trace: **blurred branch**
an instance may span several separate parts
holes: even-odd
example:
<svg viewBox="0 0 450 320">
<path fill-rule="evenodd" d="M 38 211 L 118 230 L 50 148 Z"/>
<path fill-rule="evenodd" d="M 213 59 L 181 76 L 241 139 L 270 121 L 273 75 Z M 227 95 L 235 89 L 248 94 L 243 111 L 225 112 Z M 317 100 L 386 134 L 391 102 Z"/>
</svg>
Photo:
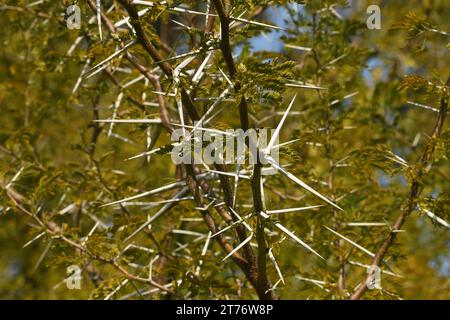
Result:
<svg viewBox="0 0 450 320">
<path fill-rule="evenodd" d="M 427 145 L 418 163 L 414 168 L 415 174 L 412 180 L 408 198 L 406 204 L 402 209 L 400 214 L 393 225 L 389 234 L 379 248 L 374 257 L 371 265 L 378 266 L 382 263 L 384 257 L 393 243 L 398 232 L 410 214 L 416 208 L 416 201 L 422 190 L 421 183 L 424 173 L 428 172 L 430 168 L 429 165 L 435 149 L 435 139 L 440 136 L 445 121 L 448 105 L 448 90 L 444 89 L 441 98 L 439 112 L 432 132 L 431 139 Z M 364 280 L 350 297 L 351 300 L 360 300 L 368 288 L 366 284 L 371 280 L 372 275 L 368 274 Z M 450 77 L 449 77 L 446 84 L 448 87 L 450 84 Z"/>
</svg>

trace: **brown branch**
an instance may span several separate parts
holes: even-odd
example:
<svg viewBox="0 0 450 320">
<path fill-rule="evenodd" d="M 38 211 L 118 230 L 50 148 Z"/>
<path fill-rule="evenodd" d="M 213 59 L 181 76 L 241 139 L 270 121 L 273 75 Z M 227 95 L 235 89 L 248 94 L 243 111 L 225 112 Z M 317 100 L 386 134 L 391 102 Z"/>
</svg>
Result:
<svg viewBox="0 0 450 320">
<path fill-rule="evenodd" d="M 147 36 L 139 20 L 139 16 L 136 7 L 132 5 L 130 0 L 117 0 L 126 10 L 130 16 L 130 21 L 136 33 L 136 36 L 139 43 L 147 52 L 154 61 L 158 63 L 158 65 L 169 79 L 172 80 L 173 76 L 173 68 L 167 61 L 163 61 L 162 57 L 155 47 L 153 45 L 150 40 Z M 186 108 L 191 119 L 196 120 L 201 119 L 195 107 L 191 98 L 183 86 L 181 89 L 181 96 L 183 104 Z"/>
<path fill-rule="evenodd" d="M 173 68 L 167 61 L 161 62 L 163 60 L 146 35 L 141 24 L 140 23 L 138 14 L 136 8 L 132 5 L 130 1 L 124 0 L 118 0 L 124 7 L 130 15 L 132 19 L 131 23 L 135 29 L 138 41 L 161 68 L 162 70 L 171 81 L 173 77 L 172 72 Z M 193 101 L 191 97 L 183 87 L 181 89 L 181 94 L 183 105 L 186 109 L 192 121 L 199 121 L 201 118 L 192 102 Z M 219 177 L 225 196 L 225 201 L 228 206 L 232 205 L 231 186 L 228 177 L 222 175 Z M 241 226 L 237 226 L 238 232 L 242 241 L 246 238 L 245 229 Z M 226 166 L 221 164 L 216 164 L 216 168 L 220 171 L 227 171 Z M 229 217 L 234 220 L 233 216 L 228 212 Z"/>
<path fill-rule="evenodd" d="M 254 208 L 257 215 L 257 220 L 256 237 L 258 245 L 258 273 L 257 288 L 260 299 L 267 300 L 272 300 L 277 298 L 273 290 L 268 290 L 272 287 L 267 275 L 267 248 L 264 230 L 264 220 L 261 216 L 260 213 L 264 211 L 264 205 L 262 200 L 261 187 L 261 171 L 262 165 L 258 163 L 254 165 L 253 176 L 251 182 L 253 197 Z"/>
<path fill-rule="evenodd" d="M 28 210 L 19 202 L 17 197 L 13 197 L 9 192 L 6 192 L 17 208 L 23 213 L 31 217 L 43 228 L 45 232 L 62 240 L 80 252 L 82 252 L 94 259 L 111 265 L 125 276 L 128 280 L 134 280 L 148 284 L 165 292 L 173 294 L 175 293 L 171 290 L 150 279 L 143 278 L 130 273 L 120 265 L 113 259 L 108 259 L 100 256 L 93 253 L 81 244 L 73 240 L 68 238 L 62 233 L 62 229 L 55 223 L 51 221 L 47 222 L 42 221 L 37 215 Z M 23 201 L 24 199 L 22 196 L 21 198 Z"/>
<path fill-rule="evenodd" d="M 446 116 L 448 105 L 448 92 L 444 92 L 440 102 L 440 107 L 439 114 L 435 123 L 431 138 L 424 151 L 418 163 L 415 167 L 415 175 L 412 181 L 406 205 L 402 209 L 400 214 L 393 225 L 389 234 L 378 249 L 372 262 L 372 265 L 379 266 L 396 238 L 397 232 L 402 226 L 410 214 L 415 208 L 416 201 L 422 191 L 421 182 L 423 175 L 426 171 L 433 154 L 435 147 L 435 139 L 440 136 Z M 370 281 L 372 275 L 368 274 L 364 280 L 350 297 L 351 300 L 360 300 L 364 294 L 368 289 L 366 284 Z M 450 85 L 450 76 L 447 81 L 447 86 Z"/>
<path fill-rule="evenodd" d="M 127 51 L 126 57 L 146 78 L 150 80 L 155 90 L 161 92 L 163 91 L 158 77 L 150 73 L 150 71 L 144 66 L 143 66 L 135 56 L 128 52 Z M 173 130 L 168 112 L 167 101 L 163 95 L 158 94 L 157 97 L 160 108 L 160 117 L 163 125 L 170 134 Z"/>
<path fill-rule="evenodd" d="M 258 218 L 256 236 L 258 244 L 257 275 L 257 285 L 256 290 L 260 299 L 276 299 L 276 296 L 272 290 L 268 290 L 272 287 L 269 280 L 268 281 L 266 264 L 267 252 L 264 230 L 264 225 L 260 213 L 264 210 L 262 200 L 260 180 L 261 180 L 261 166 L 259 162 L 259 150 L 257 162 L 253 169 L 253 176 L 251 182 L 253 198 L 254 208 Z M 225 8 L 221 0 L 213 0 L 215 8 L 220 20 L 221 28 L 221 32 L 220 47 L 231 79 L 235 81 L 236 71 L 230 41 L 230 35 L 229 24 L 230 20 Z M 249 126 L 248 113 L 248 106 L 244 96 L 240 99 L 239 106 L 240 120 L 241 126 L 244 131 L 248 130 Z M 237 94 L 240 89 L 240 85 L 238 82 L 233 85 Z"/>
<path fill-rule="evenodd" d="M 219 15 L 221 26 L 221 34 L 220 45 L 228 70 L 231 79 L 234 80 L 236 73 L 236 69 L 233 58 L 232 53 L 230 42 L 229 34 L 229 17 L 226 12 L 221 0 L 213 0 L 217 14 Z M 247 103 L 245 97 L 242 97 L 239 103 L 238 107 L 240 115 L 240 120 L 241 126 L 244 131 L 248 130 L 249 126 L 248 112 L 248 108 Z M 239 92 L 240 88 L 240 84 L 235 82 L 234 87 L 236 92 Z"/>
<path fill-rule="evenodd" d="M 136 32 L 139 43 L 160 67 L 167 77 L 171 80 L 173 77 L 172 72 L 173 68 L 169 63 L 163 60 L 159 53 L 147 37 L 140 23 L 138 14 L 136 9 L 129 0 L 117 0 L 126 10 L 131 18 L 131 23 Z M 246 258 L 242 257 L 236 252 L 232 255 L 232 259 L 236 262 L 251 283 L 256 288 L 257 269 L 250 244 L 246 244 L 243 249 Z M 183 106 L 187 111 L 192 121 L 200 120 L 200 117 L 194 105 L 190 96 L 183 86 L 181 89 L 181 95 Z M 193 165 L 187 165 L 185 166 L 189 181 L 188 185 L 192 194 L 197 195 L 196 201 L 199 206 L 202 206 L 202 202 L 199 196 L 198 183 L 195 178 Z M 231 188 L 228 177 L 220 177 L 220 181 L 225 194 L 227 204 L 231 205 Z M 130 53 L 127 53 L 127 59 L 142 73 L 148 78 L 152 80 L 145 68 L 134 59 Z M 215 206 L 218 213 L 228 222 L 232 221 L 235 219 L 224 206 Z M 218 229 L 210 214 L 203 214 L 206 223 L 211 231 L 215 233 Z M 224 250 L 229 254 L 234 248 L 221 237 L 216 238 Z M 246 240 L 246 233 L 243 225 L 238 225 L 236 228 L 240 241 Z M 102 13 L 102 20 L 109 22 L 106 25 L 114 35 L 116 31 L 113 25 L 106 16 Z M 211 194 L 211 190 L 202 180 L 200 185 L 205 193 Z M 217 169 L 221 171 L 226 171 L 226 166 L 217 164 Z M 93 10 L 96 4 L 89 0 L 89 4 Z"/>
</svg>

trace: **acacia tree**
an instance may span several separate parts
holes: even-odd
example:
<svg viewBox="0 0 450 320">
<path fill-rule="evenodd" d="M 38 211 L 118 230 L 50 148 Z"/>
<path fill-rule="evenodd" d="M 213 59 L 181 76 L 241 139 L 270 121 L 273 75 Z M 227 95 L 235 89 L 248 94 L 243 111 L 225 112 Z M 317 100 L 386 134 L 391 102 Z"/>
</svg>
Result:
<svg viewBox="0 0 450 320">
<path fill-rule="evenodd" d="M 50 1 L 7 1 L 0 6 L 4 23 L 0 103 L 2 108 L 0 144 L 2 272 L 8 276 L 0 280 L 1 296 L 24 298 L 80 298 L 109 299 L 248 298 L 271 299 L 329 298 L 350 299 L 373 298 L 448 298 L 449 165 L 450 139 L 446 117 L 448 106 L 448 33 L 445 26 L 448 7 L 444 1 L 412 1 L 407 9 L 399 2 L 381 3 L 382 29 L 368 30 L 366 23 L 368 3 L 340 1 L 184 1 L 88 0 L 57 3 Z M 256 163 L 240 163 L 235 155 L 229 162 L 175 164 L 171 159 L 180 142 L 192 142 L 198 132 L 227 137 L 227 129 L 246 129 L 275 128 L 267 146 L 257 145 Z M 82 270 L 81 290 L 68 290 L 66 267 L 77 266 Z M 81 29 L 67 29 L 73 18 L 69 5 L 81 10 Z M 182 131 L 181 141 L 171 139 L 172 133 Z M 276 149 L 281 157 L 277 162 L 269 154 Z M 212 144 L 203 142 L 203 152 Z M 382 282 L 374 281 L 379 271 Z M 245 156 L 249 160 L 250 141 Z"/>
</svg>

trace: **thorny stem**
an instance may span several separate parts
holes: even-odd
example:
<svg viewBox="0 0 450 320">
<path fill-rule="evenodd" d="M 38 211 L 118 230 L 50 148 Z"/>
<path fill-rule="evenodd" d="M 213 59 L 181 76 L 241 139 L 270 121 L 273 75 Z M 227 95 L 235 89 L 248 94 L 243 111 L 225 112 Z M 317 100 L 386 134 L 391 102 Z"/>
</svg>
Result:
<svg viewBox="0 0 450 320">
<path fill-rule="evenodd" d="M 429 171 L 430 167 L 430 159 L 432 158 L 435 148 L 435 140 L 440 136 L 446 117 L 448 105 L 448 92 L 444 88 L 441 99 L 439 113 L 435 123 L 431 138 L 414 170 L 415 175 L 412 181 L 407 201 L 393 225 L 389 234 L 378 249 L 372 262 L 372 265 L 379 266 L 393 243 L 398 232 L 410 214 L 415 209 L 417 197 L 418 198 L 422 190 L 421 182 L 423 174 Z M 360 300 L 364 294 L 368 289 L 367 284 L 371 277 L 369 273 L 364 280 L 350 297 L 351 300 Z M 446 84 L 448 87 L 450 84 L 450 77 L 449 77 Z"/>
<path fill-rule="evenodd" d="M 255 211 L 258 216 L 256 235 L 258 245 L 257 274 L 257 291 L 260 299 L 275 299 L 277 298 L 273 291 L 268 289 L 272 287 L 267 276 L 266 259 L 267 261 L 267 252 L 263 219 L 260 215 L 264 208 L 263 207 L 261 191 L 261 167 L 258 156 L 258 164 L 254 165 L 252 181 L 251 182 L 254 206 Z M 213 0 L 216 11 L 219 16 L 221 28 L 221 34 L 220 45 L 231 80 L 235 80 L 236 73 L 236 69 L 233 58 L 230 42 L 229 22 L 230 20 L 225 8 L 221 0 Z M 248 113 L 248 107 L 244 95 L 239 102 L 240 123 L 243 130 L 248 130 L 249 126 Z M 240 84 L 235 82 L 234 87 L 237 93 L 240 89 Z"/>
<path fill-rule="evenodd" d="M 171 290 L 150 279 L 143 278 L 130 273 L 115 260 L 113 259 L 108 259 L 101 256 L 95 254 L 89 250 L 84 246 L 76 241 L 68 238 L 63 234 L 61 228 L 56 224 L 52 222 L 45 222 L 41 220 L 38 216 L 25 208 L 20 202 L 24 199 L 23 196 L 17 197 L 15 196 L 7 190 L 7 194 L 8 196 L 19 210 L 32 218 L 50 235 L 58 238 L 62 240 L 77 250 L 86 254 L 93 259 L 107 263 L 111 265 L 120 272 L 128 279 L 148 284 L 165 292 L 173 294 L 175 293 Z"/>
<path fill-rule="evenodd" d="M 255 211 L 257 215 L 257 222 L 256 237 L 258 245 L 258 290 L 261 299 L 268 300 L 277 299 L 272 289 L 270 291 L 271 285 L 267 276 L 267 268 L 266 263 L 268 250 L 267 249 L 264 231 L 264 219 L 260 213 L 264 211 L 264 204 L 262 200 L 261 181 L 261 164 L 257 162 L 254 166 L 252 181 L 251 181 Z"/>
<path fill-rule="evenodd" d="M 253 268 L 246 266 L 248 265 L 247 261 L 238 254 L 234 252 L 232 258 L 244 272 L 251 283 L 255 286 L 255 280 L 252 272 Z M 182 88 L 182 95 L 183 105 L 189 110 L 189 114 L 192 120 L 198 120 L 200 117 L 195 109 L 192 100 L 185 90 L 186 89 Z M 141 64 L 137 60 L 131 53 L 127 52 L 126 58 L 145 76 L 155 85 L 155 76 L 153 75 Z M 150 55 L 150 51 L 153 59 L 157 58 L 162 59 L 159 54 L 149 41 L 144 40 L 140 41 L 141 45 L 147 46 L 146 50 Z M 198 194 L 198 185 L 195 176 L 191 176 L 188 185 L 192 194 Z M 216 209 L 226 222 L 231 220 L 231 214 L 222 206 L 217 206 Z M 105 14 L 102 12 L 101 17 L 112 34 L 116 34 L 116 30 L 114 26 Z M 214 233 L 218 230 L 215 222 L 210 215 L 206 215 L 206 222 L 212 233 Z M 135 8 L 127 1 L 119 1 L 125 8 L 129 12 L 131 17 L 137 15 Z M 227 253 L 230 253 L 233 249 L 231 245 L 225 241 L 222 237 L 217 237 L 218 241 Z M 167 72 L 166 75 L 169 79 L 173 78 L 171 72 L 172 68 L 169 63 L 164 63 L 167 67 L 162 71 Z M 143 29 L 138 20 L 132 20 L 135 29 Z M 169 123 L 165 123 L 164 116 L 162 118 L 163 124 L 170 133 L 172 129 Z M 191 175 L 194 171 L 193 166 L 187 165 L 185 170 Z M 92 0 L 89 0 L 89 4 L 92 10 L 95 10 L 95 5 Z M 206 190 L 203 191 L 211 195 L 211 191 L 206 183 Z M 197 196 L 196 200 L 199 207 L 203 206 L 200 200 Z M 166 109 L 165 104 L 160 102 L 160 109 Z M 223 167 L 218 169 L 223 171 Z M 144 31 L 141 33 L 145 35 Z"/>
<path fill-rule="evenodd" d="M 221 50 L 223 54 L 229 73 L 231 80 L 235 79 L 236 72 L 236 68 L 234 62 L 231 49 L 229 35 L 229 23 L 230 19 L 226 12 L 221 0 L 213 0 L 217 13 L 218 13 L 221 25 L 221 37 L 220 42 Z M 238 106 L 240 115 L 240 120 L 241 126 L 244 131 L 248 130 L 249 126 L 248 113 L 248 108 L 247 103 L 245 97 L 242 97 L 240 101 Z M 239 92 L 240 88 L 240 83 L 234 83 L 235 92 Z"/>
<path fill-rule="evenodd" d="M 172 66 L 166 61 L 160 62 L 163 60 L 159 53 L 148 38 L 139 21 L 139 17 L 136 9 L 129 0 L 117 0 L 128 12 L 139 43 L 159 66 L 168 78 L 172 80 Z M 255 288 L 260 298 L 266 297 L 266 292 L 270 287 L 261 289 L 258 285 L 258 271 L 250 244 L 248 243 L 243 248 L 245 257 L 241 257 L 236 251 L 232 256 L 233 259 L 243 271 L 247 278 Z M 195 170 L 192 165 L 184 165 L 188 176 L 188 186 L 196 201 L 199 206 L 203 206 L 204 204 L 198 188 L 199 184 L 195 177 Z M 181 95 L 183 106 L 187 111 L 192 121 L 199 120 L 200 117 L 194 105 L 191 97 L 183 86 L 181 89 Z M 220 180 L 225 196 L 226 204 L 230 207 L 232 203 L 231 188 L 228 177 L 221 175 Z M 244 97 L 239 104 L 241 123 L 244 130 L 248 129 L 248 122 L 247 105 Z M 211 232 L 217 232 L 216 224 L 208 210 L 202 212 L 203 217 Z M 224 206 L 217 206 L 216 209 L 226 222 L 230 217 L 230 221 L 235 219 Z M 217 240 L 224 250 L 229 253 L 233 250 L 232 246 L 219 236 Z M 244 241 L 247 237 L 244 227 L 240 225 L 236 228 L 240 241 Z M 227 171 L 226 166 L 217 164 L 217 169 L 221 171 Z M 210 194 L 209 189 L 202 191 Z M 200 183 L 200 186 L 205 186 L 205 183 Z M 270 296 L 274 295 L 271 292 Z"/>
</svg>

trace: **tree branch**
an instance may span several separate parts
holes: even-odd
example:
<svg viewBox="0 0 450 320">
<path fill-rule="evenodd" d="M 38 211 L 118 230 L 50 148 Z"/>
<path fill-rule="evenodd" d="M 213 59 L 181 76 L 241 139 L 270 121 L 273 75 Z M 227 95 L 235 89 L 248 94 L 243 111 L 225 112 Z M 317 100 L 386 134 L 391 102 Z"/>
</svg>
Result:
<svg viewBox="0 0 450 320">
<path fill-rule="evenodd" d="M 130 16 L 130 21 L 135 31 L 139 43 L 159 66 L 168 78 L 172 80 L 173 76 L 172 72 L 173 68 L 168 62 L 163 60 L 159 53 L 148 38 L 140 23 L 138 13 L 134 5 L 128 0 L 117 0 L 123 6 Z M 243 271 L 247 278 L 256 289 L 257 268 L 250 244 L 248 243 L 243 248 L 245 259 L 235 252 L 232 256 L 233 259 Z M 200 120 L 200 117 L 192 101 L 192 99 L 184 87 L 181 87 L 181 95 L 183 106 L 187 111 L 192 121 Z M 192 194 L 197 194 L 196 201 L 199 206 L 202 206 L 202 201 L 198 194 L 198 183 L 195 178 L 193 165 L 185 165 L 189 181 L 188 185 Z M 220 178 L 221 185 L 225 195 L 227 205 L 231 205 L 231 187 L 228 177 L 222 175 Z M 234 218 L 224 206 L 217 206 L 216 209 L 221 216 L 225 218 L 225 221 L 233 221 Z M 214 233 L 218 230 L 211 216 L 202 212 L 206 222 L 212 233 Z M 225 242 L 221 237 L 217 237 L 220 244 L 228 254 L 233 250 L 232 246 Z M 245 240 L 247 236 L 243 226 L 239 225 L 236 228 L 240 241 Z M 127 53 L 128 59 L 139 71 L 144 72 L 143 66 L 138 64 Z M 216 164 L 216 168 L 220 171 L 227 171 L 226 165 Z M 101 15 L 103 20 L 109 20 L 105 15 Z M 110 28 L 111 33 L 115 33 L 114 27 Z M 199 186 L 207 186 L 203 181 Z M 211 193 L 208 186 L 205 192 Z M 90 0 L 90 6 L 93 6 L 92 0 Z M 248 128 L 248 115 L 246 122 Z M 112 24 L 110 22 L 107 26 Z"/>
<path fill-rule="evenodd" d="M 427 145 L 418 163 L 415 168 L 415 175 L 412 181 L 407 202 L 391 229 L 390 233 L 379 248 L 374 257 L 372 263 L 375 266 L 379 266 L 396 238 L 397 232 L 402 226 L 410 214 L 415 208 L 415 203 L 421 192 L 421 180 L 423 175 L 427 169 L 429 162 L 432 157 L 435 147 L 434 140 L 440 136 L 446 116 L 448 105 L 448 92 L 444 92 L 440 102 L 439 114 L 436 120 L 432 134 L 431 139 Z M 372 275 L 368 274 L 365 279 L 351 296 L 350 300 L 360 300 L 364 294 L 368 290 L 367 283 L 370 280 Z M 450 85 L 450 78 L 449 76 L 446 86 Z"/>
<path fill-rule="evenodd" d="M 264 230 L 264 224 L 260 215 L 264 208 L 263 207 L 261 191 L 261 166 L 259 162 L 259 149 L 257 152 L 257 159 L 258 163 L 254 165 L 252 181 L 251 180 L 253 199 L 255 212 L 258 216 L 257 229 L 256 234 L 258 245 L 258 267 L 257 272 L 258 276 L 257 285 L 257 289 L 260 299 L 276 299 L 274 292 L 270 290 L 271 286 L 267 276 L 266 264 L 267 252 Z M 235 81 L 236 69 L 233 58 L 230 42 L 229 17 L 221 0 L 213 0 L 215 8 L 220 20 L 221 26 L 221 34 L 220 45 L 229 74 L 231 79 Z M 244 95 L 240 101 L 238 106 L 239 110 L 241 127 L 245 131 L 249 129 L 248 108 Z M 236 93 L 240 91 L 240 84 L 235 82 L 234 86 Z"/>
</svg>

